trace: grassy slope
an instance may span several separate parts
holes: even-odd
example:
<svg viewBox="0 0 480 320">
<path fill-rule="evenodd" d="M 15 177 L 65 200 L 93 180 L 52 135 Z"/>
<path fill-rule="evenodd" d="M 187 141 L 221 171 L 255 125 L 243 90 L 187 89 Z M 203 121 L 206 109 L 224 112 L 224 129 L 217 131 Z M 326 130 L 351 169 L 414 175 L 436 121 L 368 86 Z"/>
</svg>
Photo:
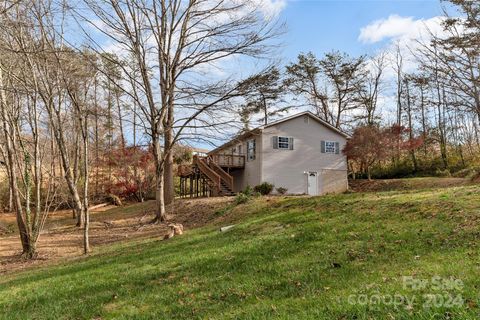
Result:
<svg viewBox="0 0 480 320">
<path fill-rule="evenodd" d="M 406 192 L 389 192 L 373 194 L 350 194 L 312 198 L 290 198 L 266 201 L 260 199 L 235 209 L 227 215 L 239 220 L 239 224 L 229 232 L 219 233 L 217 225 L 190 231 L 185 235 L 168 241 L 152 240 L 114 245 L 91 257 L 67 264 L 8 276 L 0 281 L 0 318 L 9 319 L 91 319 L 223 319 L 227 318 L 258 319 L 394 319 L 479 319 L 479 291 L 480 257 L 479 248 L 480 186 L 467 186 L 455 188 Z M 432 290 L 414 291 L 402 287 L 402 276 L 413 276 L 417 279 L 427 279 L 435 275 L 461 279 L 465 286 L 462 291 L 451 291 L 454 295 L 461 294 L 466 304 L 459 308 L 423 308 L 423 294 Z M 406 306 L 364 305 L 348 303 L 348 295 L 361 293 L 387 295 L 398 293 L 417 297 L 412 309 Z"/>
</svg>

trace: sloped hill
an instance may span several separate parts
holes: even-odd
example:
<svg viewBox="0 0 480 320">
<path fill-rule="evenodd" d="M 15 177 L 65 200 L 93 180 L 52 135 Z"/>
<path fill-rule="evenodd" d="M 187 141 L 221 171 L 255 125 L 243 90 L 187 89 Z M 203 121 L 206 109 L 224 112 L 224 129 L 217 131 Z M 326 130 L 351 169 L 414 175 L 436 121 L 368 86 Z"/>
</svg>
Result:
<svg viewBox="0 0 480 320">
<path fill-rule="evenodd" d="M 260 198 L 234 208 L 216 212 L 222 218 L 205 227 L 188 231 L 184 236 L 165 241 L 158 239 L 138 240 L 102 248 L 91 257 L 39 270 L 7 275 L 0 280 L 0 318 L 7 319 L 334 319 L 477 319 L 479 315 L 480 233 L 480 186 L 464 186 L 445 189 L 430 189 L 414 192 L 357 193 L 311 198 Z M 219 226 L 236 223 L 235 227 L 226 232 L 218 232 Z"/>
<path fill-rule="evenodd" d="M 409 191 L 423 189 L 442 188 L 446 188 L 471 185 L 475 183 L 471 179 L 450 177 L 420 177 L 416 178 L 388 179 L 377 179 L 369 181 L 365 179 L 350 180 L 349 185 L 350 189 L 357 192 L 371 192 L 394 191 L 402 190 Z"/>
</svg>

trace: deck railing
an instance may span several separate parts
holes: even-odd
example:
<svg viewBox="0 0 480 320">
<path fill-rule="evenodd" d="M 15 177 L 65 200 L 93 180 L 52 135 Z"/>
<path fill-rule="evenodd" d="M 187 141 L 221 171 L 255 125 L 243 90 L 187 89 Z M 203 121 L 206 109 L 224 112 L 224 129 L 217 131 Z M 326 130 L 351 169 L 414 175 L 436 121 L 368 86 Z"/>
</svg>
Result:
<svg viewBox="0 0 480 320">
<path fill-rule="evenodd" d="M 229 154 L 212 154 L 214 155 L 210 155 L 210 157 L 214 163 L 221 167 L 232 167 L 243 168 L 245 165 L 245 156 L 243 155 Z"/>
</svg>

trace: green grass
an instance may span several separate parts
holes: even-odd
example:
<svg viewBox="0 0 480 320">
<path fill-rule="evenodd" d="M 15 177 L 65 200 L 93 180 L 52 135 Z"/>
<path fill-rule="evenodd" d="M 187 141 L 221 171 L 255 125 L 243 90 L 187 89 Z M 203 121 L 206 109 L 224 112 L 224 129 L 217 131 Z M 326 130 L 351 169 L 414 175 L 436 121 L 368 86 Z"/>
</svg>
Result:
<svg viewBox="0 0 480 320">
<path fill-rule="evenodd" d="M 466 186 L 455 188 L 340 195 L 311 198 L 288 198 L 266 201 L 260 198 L 224 214 L 238 219 L 236 227 L 225 233 L 220 233 L 217 225 L 189 231 L 183 236 L 168 241 L 152 240 L 119 244 L 97 250 L 94 256 L 36 270 L 8 275 L 0 280 L 0 318 L 5 319 L 476 319 L 480 318 L 480 255 L 479 250 L 480 186 Z M 383 303 L 358 303 L 358 299 L 377 297 L 387 298 L 395 295 L 414 299 L 412 306 L 405 302 L 394 306 Z M 436 276 L 446 279 L 454 278 L 462 281 L 462 287 L 436 291 L 429 279 Z M 430 293 L 461 298 L 462 305 L 441 304 L 437 296 L 437 304 L 427 308 Z M 425 288 L 416 290 L 403 285 L 403 276 L 429 282 Z"/>
</svg>

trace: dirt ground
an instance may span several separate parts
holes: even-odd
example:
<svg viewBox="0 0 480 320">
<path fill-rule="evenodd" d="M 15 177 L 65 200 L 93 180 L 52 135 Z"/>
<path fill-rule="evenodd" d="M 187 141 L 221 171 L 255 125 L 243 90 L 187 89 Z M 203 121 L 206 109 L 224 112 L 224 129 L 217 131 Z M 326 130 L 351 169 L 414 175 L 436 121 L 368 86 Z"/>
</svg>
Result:
<svg viewBox="0 0 480 320">
<path fill-rule="evenodd" d="M 145 238 L 162 238 L 167 232 L 167 224 L 173 222 L 183 224 L 186 230 L 202 226 L 216 218 L 215 212 L 227 206 L 233 199 L 229 197 L 218 197 L 214 198 L 186 199 L 177 199 L 173 205 L 167 208 L 169 222 L 160 224 L 151 224 L 154 214 L 154 201 L 127 205 L 122 207 L 108 206 L 92 210 L 91 214 L 90 237 L 91 245 L 94 249 L 114 242 Z M 33 260 L 25 260 L 20 257 L 21 247 L 16 226 L 15 216 L 11 214 L 0 214 L 0 275 L 11 272 L 72 257 L 82 256 L 82 249 L 83 231 L 75 226 L 71 211 L 63 210 L 50 214 L 38 243 L 38 257 Z"/>
</svg>

